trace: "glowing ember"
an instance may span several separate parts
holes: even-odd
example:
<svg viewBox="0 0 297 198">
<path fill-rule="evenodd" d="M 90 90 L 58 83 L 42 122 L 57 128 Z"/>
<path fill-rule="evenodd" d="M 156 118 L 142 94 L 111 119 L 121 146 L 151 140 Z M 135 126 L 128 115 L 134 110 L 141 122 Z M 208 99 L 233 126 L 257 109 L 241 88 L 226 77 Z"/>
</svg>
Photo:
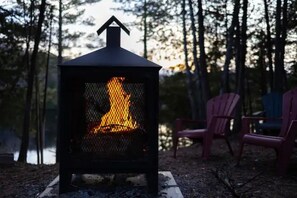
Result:
<svg viewBox="0 0 297 198">
<path fill-rule="evenodd" d="M 130 104 L 130 95 L 125 92 L 123 88 L 122 83 L 125 79 L 124 77 L 113 77 L 108 81 L 107 85 L 109 97 L 110 105 L 110 109 L 106 114 L 102 116 L 100 125 L 94 127 L 91 132 L 93 133 L 104 132 L 120 132 L 127 131 L 127 132 L 137 128 L 138 124 L 133 119 L 129 110 Z"/>
</svg>

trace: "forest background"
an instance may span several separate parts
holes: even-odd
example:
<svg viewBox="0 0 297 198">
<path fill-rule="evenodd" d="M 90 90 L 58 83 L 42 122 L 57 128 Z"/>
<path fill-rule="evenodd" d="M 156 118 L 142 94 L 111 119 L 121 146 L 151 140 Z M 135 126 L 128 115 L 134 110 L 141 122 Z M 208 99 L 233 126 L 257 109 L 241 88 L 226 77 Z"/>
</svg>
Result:
<svg viewBox="0 0 297 198">
<path fill-rule="evenodd" d="M 185 117 L 197 119 L 205 119 L 205 105 L 208 99 L 216 95 L 227 92 L 234 92 L 239 94 L 241 98 L 233 129 L 236 134 L 240 129 L 240 118 L 244 115 L 251 115 L 255 112 L 262 110 L 261 103 L 261 97 L 270 91 L 283 92 L 297 85 L 297 1 L 293 0 L 185 0 L 114 0 L 115 8 L 128 16 L 132 16 L 135 20 L 124 24 L 132 29 L 136 29 L 141 34 L 139 38 L 142 48 L 140 54 L 144 57 L 160 64 L 164 63 L 169 64 L 160 71 L 160 112 L 159 121 L 162 126 L 166 126 L 166 132 L 159 135 L 164 139 L 159 143 L 165 148 L 170 148 L 170 138 L 175 118 L 180 117 Z M 105 46 L 104 39 L 98 37 L 95 33 L 87 34 L 83 28 L 73 28 L 73 24 L 82 27 L 99 27 L 91 13 L 85 13 L 85 6 L 89 5 L 96 6 L 100 0 L 22 0 L 10 1 L 2 0 L 0 8 L 0 135 L 6 131 L 14 132 L 21 139 L 19 151 L 18 161 L 26 162 L 30 139 L 34 140 L 38 153 L 38 162 L 43 164 L 43 149 L 45 142 L 45 133 L 51 133 L 56 138 L 57 106 L 57 64 L 77 56 L 85 49 L 92 50 Z"/>
</svg>

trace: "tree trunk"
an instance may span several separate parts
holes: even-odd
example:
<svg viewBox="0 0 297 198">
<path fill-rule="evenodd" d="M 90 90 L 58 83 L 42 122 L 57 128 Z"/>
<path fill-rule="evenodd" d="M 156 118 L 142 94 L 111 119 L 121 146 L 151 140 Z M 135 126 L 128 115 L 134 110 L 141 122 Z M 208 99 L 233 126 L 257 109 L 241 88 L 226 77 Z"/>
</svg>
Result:
<svg viewBox="0 0 297 198">
<path fill-rule="evenodd" d="M 235 28 L 236 28 L 235 33 L 236 36 L 235 37 L 235 68 L 235 91 L 238 92 L 239 88 L 239 84 L 240 76 L 239 76 L 241 68 L 240 70 L 240 65 L 241 49 L 240 51 L 241 46 L 241 42 L 240 27 L 239 20 Z"/>
<path fill-rule="evenodd" d="M 59 17 L 58 21 L 59 25 L 58 30 L 58 64 L 61 64 L 63 60 L 62 53 L 63 50 L 62 45 L 62 23 L 63 25 L 62 12 L 63 8 L 62 7 L 63 3 L 62 5 L 62 0 L 59 0 Z"/>
<path fill-rule="evenodd" d="M 240 0 L 236 0 L 235 3 L 233 10 L 232 19 L 232 21 L 227 33 L 228 34 L 227 43 L 227 48 L 225 57 L 225 61 L 223 69 L 223 93 L 228 92 L 230 92 L 229 81 L 229 68 L 230 62 L 232 58 L 234 42 L 234 38 L 235 28 L 238 23 L 239 20 L 238 17 L 240 6 Z"/>
<path fill-rule="evenodd" d="M 203 96 L 204 105 L 206 105 L 206 103 L 210 97 L 210 90 L 208 80 L 208 76 L 206 60 L 205 48 L 204 41 L 204 18 L 203 13 L 202 0 L 198 0 L 198 15 L 199 33 L 199 44 L 200 54 L 199 65 L 201 69 L 201 82 L 202 86 Z"/>
<path fill-rule="evenodd" d="M 35 75 L 35 115 L 36 133 L 36 146 L 37 160 L 37 164 L 39 164 L 41 163 L 40 158 L 40 147 L 41 149 L 40 140 L 41 131 L 40 124 L 40 98 L 39 87 L 38 72 L 36 72 Z"/>
<path fill-rule="evenodd" d="M 26 25 L 26 48 L 25 53 L 23 59 L 24 64 L 25 62 L 26 68 L 29 72 L 30 68 L 29 51 L 32 34 L 33 19 L 33 15 L 34 1 L 31 0 L 30 9 L 29 8 L 30 16 L 30 24 L 28 25 Z M 30 110 L 27 111 L 27 105 L 25 105 L 25 110 L 23 124 L 23 131 L 22 140 L 22 144 L 24 148 L 24 152 L 21 151 L 22 146 L 21 145 L 19 157 L 18 161 L 26 161 L 26 154 L 29 142 L 29 134 L 24 134 L 24 131 L 25 123 L 27 123 L 25 120 L 26 113 L 29 113 L 30 115 Z M 24 6 L 24 14 L 26 14 L 25 9 L 25 2 L 23 2 Z M 21 156 L 21 154 L 22 153 L 23 156 Z M 20 155 L 21 157 L 21 159 L 20 160 Z"/>
<path fill-rule="evenodd" d="M 282 24 L 281 35 L 281 47 L 280 52 L 281 56 L 280 61 L 281 67 L 280 69 L 282 73 L 283 81 L 283 89 L 287 89 L 288 88 L 287 79 L 286 70 L 284 69 L 285 51 L 286 42 L 287 34 L 287 10 L 288 4 L 287 0 L 284 0 L 283 5 L 283 10 L 282 8 L 283 14 Z"/>
<path fill-rule="evenodd" d="M 41 147 L 40 149 L 41 151 L 41 162 L 43 165 L 43 157 L 44 139 L 45 131 L 46 113 L 46 105 L 47 95 L 48 79 L 49 67 L 50 55 L 52 40 L 52 27 L 53 13 L 53 9 L 54 7 L 52 5 L 50 12 L 51 16 L 50 17 L 50 22 L 49 26 L 50 30 L 49 36 L 47 57 L 45 75 L 44 91 L 43 100 L 42 114 L 41 121 L 41 125 L 40 123 L 41 129 L 40 143 Z"/>
<path fill-rule="evenodd" d="M 240 57 L 240 63 L 239 80 L 239 84 L 237 93 L 239 93 L 242 99 L 243 103 L 243 112 L 244 116 L 246 113 L 245 106 L 244 108 L 245 90 L 245 64 L 246 58 L 247 44 L 246 46 L 247 40 L 247 33 L 246 35 L 247 27 L 247 10 L 248 0 L 243 0 L 243 8 L 242 6 L 243 12 L 242 18 L 241 35 L 241 39 L 240 52 L 241 50 Z"/>
<path fill-rule="evenodd" d="M 243 4 L 242 11 L 243 9 L 242 22 L 240 34 L 240 47 L 236 50 L 240 51 L 239 59 L 240 63 L 238 73 L 238 81 L 237 92 L 240 96 L 239 105 L 236 114 L 235 122 L 234 127 L 234 131 L 240 131 L 241 127 L 241 114 L 246 115 L 247 109 L 246 111 L 245 100 L 245 68 L 246 52 L 247 44 L 246 46 L 247 38 L 247 33 L 246 35 L 247 27 L 247 14 L 248 0 L 243 0 Z"/>
<path fill-rule="evenodd" d="M 63 58 L 62 54 L 63 50 L 62 39 L 62 32 L 63 18 L 62 20 L 63 5 L 62 0 L 59 0 L 59 17 L 58 21 L 59 25 L 58 34 L 58 64 L 61 64 L 63 62 Z M 59 147 L 60 143 L 59 145 L 60 140 L 58 132 L 56 134 L 57 139 L 56 150 L 56 162 L 59 162 L 60 155 L 59 151 L 60 151 Z"/>
<path fill-rule="evenodd" d="M 143 17 L 144 25 L 143 23 L 144 29 L 144 36 L 143 40 L 144 48 L 144 53 L 143 57 L 147 59 L 147 0 L 144 0 L 144 13 Z"/>
<path fill-rule="evenodd" d="M 183 0 L 182 3 L 182 18 L 183 36 L 183 41 L 184 53 L 185 59 L 186 73 L 187 79 L 186 77 L 188 95 L 190 103 L 191 109 L 192 119 L 198 119 L 197 106 L 197 100 L 196 100 L 194 92 L 195 88 L 193 78 L 193 74 L 192 76 L 191 70 L 188 63 L 188 51 L 187 46 L 188 44 L 187 39 L 186 22 L 186 18 L 185 1 L 187 0 Z"/>
<path fill-rule="evenodd" d="M 34 45 L 33 51 L 31 57 L 31 66 L 29 70 L 28 77 L 28 85 L 26 97 L 25 111 L 24 114 L 23 129 L 21 143 L 20 151 L 18 159 L 18 161 L 22 162 L 26 162 L 28 146 L 29 146 L 29 132 L 30 128 L 31 112 L 31 106 L 33 91 L 34 77 L 36 69 L 36 60 L 38 52 L 39 44 L 41 36 L 42 26 L 44 20 L 44 16 L 46 4 L 46 0 L 42 0 L 41 2 L 37 29 L 36 30 Z"/>
<path fill-rule="evenodd" d="M 34 1 L 32 0 L 30 2 L 30 6 L 29 10 L 30 14 L 29 13 L 30 19 L 29 25 L 26 24 L 26 46 L 25 53 L 23 58 L 23 62 L 26 63 L 27 70 L 29 70 L 30 65 L 29 58 L 29 53 L 30 45 L 32 34 L 33 19 L 33 15 Z M 26 4 L 27 3 L 23 2 L 24 15 L 26 15 Z"/>
<path fill-rule="evenodd" d="M 261 41 L 260 40 L 259 47 L 259 56 L 258 63 L 260 71 L 261 80 L 260 82 L 261 94 L 262 96 L 266 94 L 267 94 L 267 90 L 266 71 L 265 52 L 265 47 L 267 44 L 267 40 L 265 43 Z"/>
<path fill-rule="evenodd" d="M 199 64 L 197 56 L 197 48 L 198 44 L 196 34 L 195 20 L 193 10 L 192 0 L 188 0 L 189 5 L 190 9 L 191 27 L 193 39 L 193 58 L 195 67 L 195 71 L 197 80 L 197 89 L 198 87 L 197 93 L 199 96 L 197 97 L 198 101 L 198 109 L 199 107 L 198 115 L 200 119 L 205 119 L 206 115 L 206 110 L 205 105 L 206 107 L 206 101 L 204 101 L 203 92 L 203 90 L 201 93 L 202 88 L 201 73 Z"/>
<path fill-rule="evenodd" d="M 275 33 L 276 31 L 275 40 L 275 62 L 274 85 L 275 91 L 280 92 L 284 91 L 283 90 L 283 77 L 282 62 L 281 58 L 282 58 L 281 52 L 282 46 L 281 33 L 282 29 L 281 20 L 281 0 L 277 0 L 276 15 L 276 22 Z"/>
<path fill-rule="evenodd" d="M 273 82 L 273 71 L 272 54 L 272 45 L 271 38 L 270 25 L 269 20 L 268 7 L 267 0 L 264 0 L 265 15 L 266 27 L 267 34 L 266 41 L 267 55 L 268 59 L 269 73 L 269 78 L 270 90 L 272 90 L 274 89 Z"/>
</svg>

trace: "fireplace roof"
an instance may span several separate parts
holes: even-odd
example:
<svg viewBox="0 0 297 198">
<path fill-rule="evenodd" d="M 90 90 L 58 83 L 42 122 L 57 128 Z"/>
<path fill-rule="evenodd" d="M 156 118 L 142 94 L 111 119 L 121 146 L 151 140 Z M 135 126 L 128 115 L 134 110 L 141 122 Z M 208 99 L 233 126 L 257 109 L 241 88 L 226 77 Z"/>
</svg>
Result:
<svg viewBox="0 0 297 198">
<path fill-rule="evenodd" d="M 160 68 L 161 66 L 150 61 L 127 50 L 120 47 L 106 47 L 95 51 L 79 57 L 65 62 L 58 66 L 93 66 L 97 67 L 116 66 L 137 67 L 156 67 Z"/>
<path fill-rule="evenodd" d="M 116 17 L 112 16 L 104 25 L 98 29 L 97 33 L 100 34 L 106 29 L 107 31 L 106 37 L 107 39 L 106 43 L 107 43 L 106 47 L 87 54 L 71 60 L 65 62 L 58 66 L 81 66 L 102 67 L 109 67 L 107 66 L 116 67 L 120 66 L 131 67 L 154 67 L 160 69 L 161 66 L 150 61 L 127 50 L 120 47 L 120 30 L 123 29 L 129 35 L 129 31 Z M 119 26 L 109 26 L 113 23 L 115 23 Z"/>
</svg>

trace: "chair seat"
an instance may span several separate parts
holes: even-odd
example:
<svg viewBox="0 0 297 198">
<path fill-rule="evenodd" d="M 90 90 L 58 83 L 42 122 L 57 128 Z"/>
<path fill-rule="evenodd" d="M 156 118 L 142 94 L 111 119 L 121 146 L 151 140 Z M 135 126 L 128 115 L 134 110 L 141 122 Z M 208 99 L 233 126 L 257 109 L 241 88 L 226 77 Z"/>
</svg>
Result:
<svg viewBox="0 0 297 198">
<path fill-rule="evenodd" d="M 205 133 L 206 134 L 207 129 L 188 129 L 181 131 L 177 132 L 177 136 L 180 137 L 196 138 L 199 138 L 204 137 Z"/>
<path fill-rule="evenodd" d="M 285 138 L 281 137 L 274 136 L 270 136 L 257 134 L 245 134 L 243 137 L 242 141 L 245 143 L 257 145 L 259 145 L 267 147 L 279 148 L 281 145 L 285 140 Z"/>
<path fill-rule="evenodd" d="M 259 123 L 258 126 L 260 129 L 269 130 L 280 130 L 281 128 L 281 122 L 268 122 L 264 123 Z"/>
</svg>

